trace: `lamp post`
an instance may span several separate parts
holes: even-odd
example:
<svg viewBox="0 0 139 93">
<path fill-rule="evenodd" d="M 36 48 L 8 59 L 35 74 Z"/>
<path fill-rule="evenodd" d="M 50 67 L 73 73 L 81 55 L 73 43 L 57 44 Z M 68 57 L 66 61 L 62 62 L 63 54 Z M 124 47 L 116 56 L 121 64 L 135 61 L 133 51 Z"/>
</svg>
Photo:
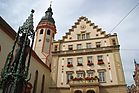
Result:
<svg viewBox="0 0 139 93">
<path fill-rule="evenodd" d="M 25 93 L 28 82 L 28 77 L 30 62 L 32 48 L 33 46 L 35 33 L 33 29 L 34 28 L 33 23 L 33 16 L 34 10 L 32 10 L 30 16 L 29 16 L 21 27 L 19 27 L 15 40 L 14 44 L 11 51 L 8 55 L 6 61 L 6 62 L 2 71 L 1 74 L 2 81 L 1 81 L 3 92 L 1 93 Z M 15 56 L 14 53 L 14 51 L 15 52 Z M 14 58 L 13 56 L 14 55 Z"/>
</svg>

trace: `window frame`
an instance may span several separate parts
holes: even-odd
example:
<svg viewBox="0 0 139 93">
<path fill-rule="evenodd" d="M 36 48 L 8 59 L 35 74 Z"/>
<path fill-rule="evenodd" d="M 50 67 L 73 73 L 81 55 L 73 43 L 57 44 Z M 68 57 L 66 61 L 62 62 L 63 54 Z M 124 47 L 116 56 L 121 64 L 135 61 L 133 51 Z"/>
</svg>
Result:
<svg viewBox="0 0 139 93">
<path fill-rule="evenodd" d="M 86 47 L 87 49 L 92 48 L 92 44 L 90 43 L 86 43 Z"/>
<path fill-rule="evenodd" d="M 51 30 L 49 28 L 47 31 L 47 35 L 51 35 Z"/>
<path fill-rule="evenodd" d="M 41 29 L 39 34 L 41 34 L 39 35 L 43 34 L 44 30 L 42 29 Z"/>
<path fill-rule="evenodd" d="M 90 39 L 90 33 L 86 33 L 86 39 Z"/>
<path fill-rule="evenodd" d="M 83 57 L 77 57 L 77 66 L 83 66 Z"/>
<path fill-rule="evenodd" d="M 82 49 L 82 44 L 77 44 L 77 50 Z"/>
<path fill-rule="evenodd" d="M 100 48 L 101 46 L 101 42 L 96 42 L 96 48 Z"/>
<path fill-rule="evenodd" d="M 67 58 L 67 64 L 72 64 L 73 62 L 73 58 Z"/>
<path fill-rule="evenodd" d="M 73 45 L 68 45 L 68 50 L 73 50 Z"/>
<path fill-rule="evenodd" d="M 102 70 L 103 71 L 98 71 L 99 81 L 99 82 L 103 82 L 101 83 L 106 82 L 106 75 L 105 77 L 106 71 Z"/>
</svg>

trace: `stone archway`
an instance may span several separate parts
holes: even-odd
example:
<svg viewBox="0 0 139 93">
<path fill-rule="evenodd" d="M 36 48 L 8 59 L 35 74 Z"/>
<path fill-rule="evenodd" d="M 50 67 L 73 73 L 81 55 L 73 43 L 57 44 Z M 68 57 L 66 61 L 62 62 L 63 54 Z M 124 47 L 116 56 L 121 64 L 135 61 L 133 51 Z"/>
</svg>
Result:
<svg viewBox="0 0 139 93">
<path fill-rule="evenodd" d="M 89 90 L 85 93 L 95 93 L 95 91 L 93 90 Z"/>
<path fill-rule="evenodd" d="M 81 90 L 78 90 L 74 91 L 74 93 L 82 93 L 82 91 Z"/>
</svg>

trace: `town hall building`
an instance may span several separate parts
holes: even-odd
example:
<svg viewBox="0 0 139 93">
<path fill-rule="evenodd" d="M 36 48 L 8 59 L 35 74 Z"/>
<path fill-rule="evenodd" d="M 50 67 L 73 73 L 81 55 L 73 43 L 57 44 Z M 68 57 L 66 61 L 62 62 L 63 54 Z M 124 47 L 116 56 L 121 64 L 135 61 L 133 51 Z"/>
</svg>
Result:
<svg viewBox="0 0 139 93">
<path fill-rule="evenodd" d="M 56 29 L 56 24 L 54 19 L 52 16 L 53 14 L 51 6 L 50 6 L 45 13 L 45 17 L 44 15 L 36 27 L 35 43 L 32 52 L 32 56 L 30 68 L 30 72 L 32 75 L 30 82 L 32 86 L 30 93 L 127 93 L 126 89 L 126 85 L 124 75 L 120 53 L 120 45 L 118 41 L 117 33 L 109 34 L 101 28 L 94 23 L 89 20 L 88 18 L 83 16 L 79 17 L 77 21 L 62 38 L 61 40 L 55 40 L 54 38 L 56 33 L 59 33 Z M 16 34 L 14 30 L 1 18 L 0 19 L 0 61 L 0 65 L 4 67 L 4 63 L 13 43 Z M 7 39 L 8 44 L 3 42 Z M 0 67 L 1 72 L 2 67 Z"/>
</svg>

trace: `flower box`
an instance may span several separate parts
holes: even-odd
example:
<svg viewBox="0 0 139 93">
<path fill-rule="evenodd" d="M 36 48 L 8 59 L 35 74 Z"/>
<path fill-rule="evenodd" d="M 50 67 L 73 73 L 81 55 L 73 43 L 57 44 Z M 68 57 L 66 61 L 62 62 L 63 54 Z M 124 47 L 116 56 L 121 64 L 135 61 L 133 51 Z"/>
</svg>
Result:
<svg viewBox="0 0 139 93">
<path fill-rule="evenodd" d="M 71 80 L 75 81 L 79 81 L 84 79 L 82 78 L 76 78 L 76 77 Z"/>
<path fill-rule="evenodd" d="M 67 64 L 67 67 L 73 67 L 73 64 Z"/>
<path fill-rule="evenodd" d="M 77 66 L 83 66 L 83 64 L 79 63 L 78 62 Z"/>
<path fill-rule="evenodd" d="M 94 78 L 92 77 L 85 77 L 85 80 L 92 80 Z"/>
<path fill-rule="evenodd" d="M 103 65 L 105 63 L 102 61 L 98 61 L 98 65 Z"/>
<path fill-rule="evenodd" d="M 87 65 L 90 66 L 94 65 L 94 63 L 89 63 L 88 61 Z"/>
</svg>

